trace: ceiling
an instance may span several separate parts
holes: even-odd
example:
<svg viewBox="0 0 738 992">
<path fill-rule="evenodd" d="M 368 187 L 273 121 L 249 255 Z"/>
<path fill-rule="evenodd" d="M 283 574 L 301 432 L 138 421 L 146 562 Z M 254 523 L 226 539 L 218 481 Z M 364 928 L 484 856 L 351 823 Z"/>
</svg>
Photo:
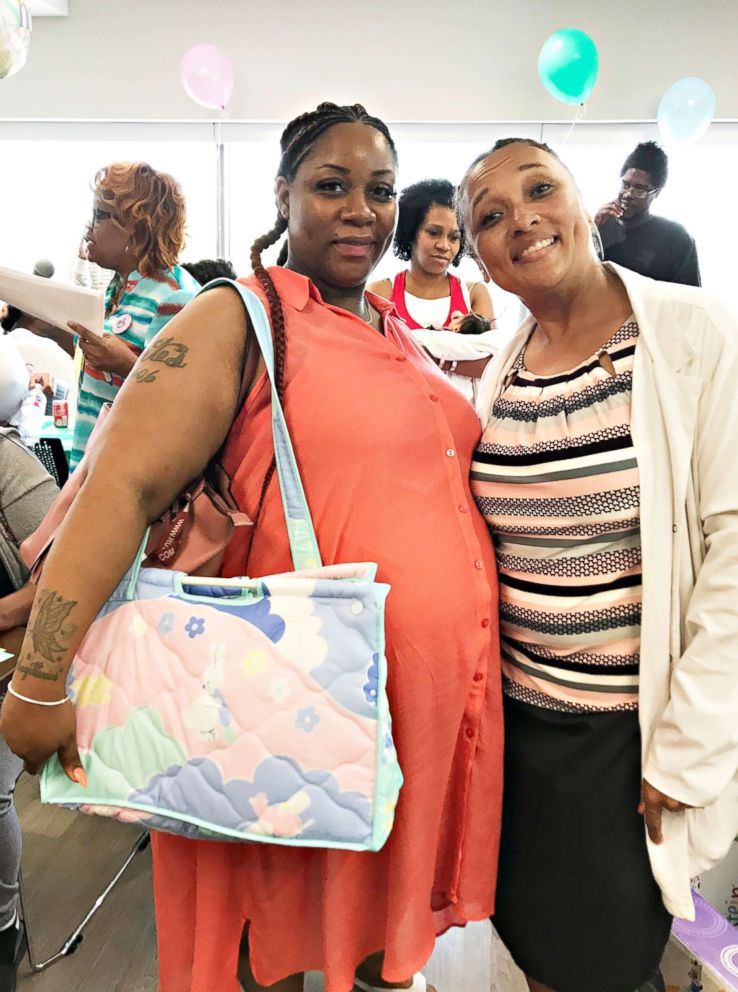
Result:
<svg viewBox="0 0 738 992">
<path fill-rule="evenodd" d="M 69 0 L 27 0 L 28 6 L 32 17 L 47 16 L 68 16 Z"/>
</svg>

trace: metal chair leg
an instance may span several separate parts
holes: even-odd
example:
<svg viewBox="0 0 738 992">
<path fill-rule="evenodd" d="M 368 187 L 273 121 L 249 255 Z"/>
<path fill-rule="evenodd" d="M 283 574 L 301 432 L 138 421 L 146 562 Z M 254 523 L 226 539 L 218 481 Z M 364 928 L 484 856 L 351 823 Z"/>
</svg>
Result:
<svg viewBox="0 0 738 992">
<path fill-rule="evenodd" d="M 64 942 L 60 950 L 44 961 L 36 961 L 33 953 L 31 936 L 26 909 L 23 898 L 22 879 L 20 890 L 20 903 L 26 934 L 26 949 L 30 967 L 34 973 L 42 972 L 61 959 L 70 955 L 76 951 L 83 939 L 83 931 L 101 907 L 110 893 L 122 876 L 137 854 L 147 848 L 150 842 L 150 837 L 147 830 L 137 840 L 123 864 L 94 903 L 81 922 Z"/>
</svg>

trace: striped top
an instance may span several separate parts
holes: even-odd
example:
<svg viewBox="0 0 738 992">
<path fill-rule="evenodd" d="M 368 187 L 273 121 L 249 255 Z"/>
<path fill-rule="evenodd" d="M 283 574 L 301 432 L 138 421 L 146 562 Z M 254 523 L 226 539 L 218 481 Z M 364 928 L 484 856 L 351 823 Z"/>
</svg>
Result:
<svg viewBox="0 0 738 992">
<path fill-rule="evenodd" d="M 110 302 L 119 286 L 119 276 L 115 275 L 106 292 L 106 318 L 104 324 L 104 332 L 114 333 L 129 346 L 137 357 L 143 350 L 150 325 L 156 320 L 158 330 L 184 305 L 179 291 L 189 291 L 189 299 L 199 290 L 199 285 L 185 269 L 176 264 L 173 269 L 160 273 L 156 278 L 143 276 L 135 270 L 130 274 L 120 301 L 115 310 L 108 314 Z M 80 379 L 70 465 L 73 469 L 82 458 L 88 440 L 103 405 L 114 400 L 124 380 L 117 375 L 99 371 L 85 362 Z M 169 306 L 170 298 L 177 292 L 177 306 Z"/>
<path fill-rule="evenodd" d="M 504 688 L 509 695 L 532 704 L 563 711 L 637 709 L 641 608 L 641 562 L 639 474 L 630 431 L 632 372 L 639 327 L 631 316 L 598 353 L 566 373 L 536 377 L 525 368 L 523 348 L 497 401 L 472 463 L 472 491 L 494 539 L 499 573 Z"/>
</svg>

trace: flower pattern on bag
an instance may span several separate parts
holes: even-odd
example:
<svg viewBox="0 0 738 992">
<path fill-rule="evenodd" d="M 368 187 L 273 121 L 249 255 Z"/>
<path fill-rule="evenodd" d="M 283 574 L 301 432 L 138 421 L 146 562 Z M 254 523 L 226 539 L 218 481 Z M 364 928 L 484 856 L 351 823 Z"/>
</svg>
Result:
<svg viewBox="0 0 738 992">
<path fill-rule="evenodd" d="M 320 717 L 313 706 L 298 709 L 295 725 L 298 729 L 306 733 L 312 733 L 320 722 Z"/>
<path fill-rule="evenodd" d="M 192 639 L 205 633 L 205 622 L 204 618 L 191 616 L 189 621 L 185 626 L 185 631 L 191 639 Z"/>
<path fill-rule="evenodd" d="M 166 611 L 161 616 L 157 625 L 158 632 L 163 636 L 165 636 L 173 631 L 175 627 L 175 614 L 171 611 Z"/>
<path fill-rule="evenodd" d="M 372 663 L 367 672 L 367 682 L 364 683 L 363 688 L 364 695 L 368 703 L 377 705 L 379 681 L 378 655 L 374 654 L 372 658 Z"/>
</svg>

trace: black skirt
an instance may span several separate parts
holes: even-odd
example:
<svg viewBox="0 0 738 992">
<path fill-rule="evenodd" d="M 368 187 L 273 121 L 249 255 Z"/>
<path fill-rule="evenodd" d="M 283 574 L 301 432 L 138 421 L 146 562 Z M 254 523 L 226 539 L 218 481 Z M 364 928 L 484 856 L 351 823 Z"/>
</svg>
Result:
<svg viewBox="0 0 738 992">
<path fill-rule="evenodd" d="M 646 846 L 643 817 L 638 813 L 641 772 L 640 735 L 637 712 L 563 713 L 534 706 L 505 697 L 506 738 L 502 841 L 494 924 L 520 968 L 530 977 L 559 992 L 634 992 L 649 979 L 658 966 L 669 935 L 671 921 L 651 872 Z"/>
</svg>

